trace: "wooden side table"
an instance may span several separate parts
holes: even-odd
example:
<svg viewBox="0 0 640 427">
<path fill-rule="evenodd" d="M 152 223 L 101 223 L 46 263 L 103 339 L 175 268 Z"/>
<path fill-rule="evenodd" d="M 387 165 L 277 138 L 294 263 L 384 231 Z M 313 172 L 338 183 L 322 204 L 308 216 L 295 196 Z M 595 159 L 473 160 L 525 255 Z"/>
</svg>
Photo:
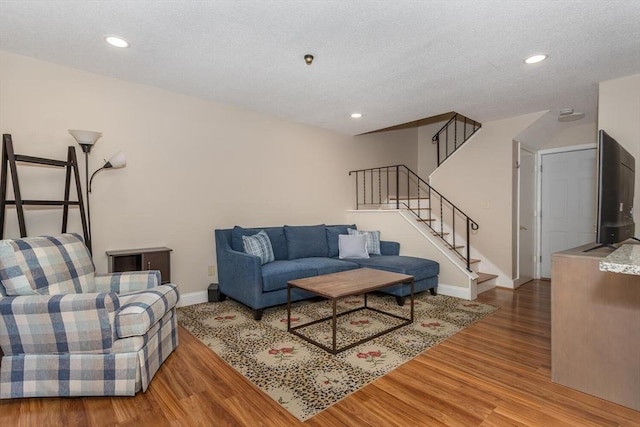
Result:
<svg viewBox="0 0 640 427">
<path fill-rule="evenodd" d="M 109 261 L 109 273 L 131 271 L 158 270 L 161 272 L 161 277 L 162 283 L 167 283 L 171 281 L 170 272 L 170 258 L 171 248 L 163 247 L 157 247 L 153 248 L 147 248 L 106 251 Z"/>
</svg>

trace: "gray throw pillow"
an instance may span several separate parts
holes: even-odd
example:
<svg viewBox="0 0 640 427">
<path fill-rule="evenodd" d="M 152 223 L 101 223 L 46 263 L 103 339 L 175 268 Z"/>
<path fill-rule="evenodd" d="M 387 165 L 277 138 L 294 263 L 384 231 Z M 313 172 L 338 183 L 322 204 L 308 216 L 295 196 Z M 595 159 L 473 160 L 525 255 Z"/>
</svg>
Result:
<svg viewBox="0 0 640 427">
<path fill-rule="evenodd" d="M 380 240 L 380 231 L 363 231 L 349 228 L 348 231 L 349 235 L 363 235 L 366 237 L 368 253 L 372 255 L 381 255 Z"/>
</svg>

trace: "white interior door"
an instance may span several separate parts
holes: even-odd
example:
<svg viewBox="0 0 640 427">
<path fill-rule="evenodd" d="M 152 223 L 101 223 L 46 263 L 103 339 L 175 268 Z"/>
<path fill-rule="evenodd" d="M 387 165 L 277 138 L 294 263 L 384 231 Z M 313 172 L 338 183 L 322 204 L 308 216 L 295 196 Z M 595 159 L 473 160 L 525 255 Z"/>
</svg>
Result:
<svg viewBox="0 0 640 427">
<path fill-rule="evenodd" d="M 541 276 L 549 278 L 551 274 L 551 254 L 560 251 L 595 241 L 596 166 L 596 150 L 591 148 L 582 150 L 545 154 L 541 158 Z"/>
<path fill-rule="evenodd" d="M 518 286 L 533 279 L 535 272 L 535 225 L 536 195 L 535 191 L 536 173 L 536 154 L 533 152 L 521 147 L 519 151 L 519 207 L 518 211 L 519 219 L 518 244 L 518 272 L 516 284 Z"/>
</svg>

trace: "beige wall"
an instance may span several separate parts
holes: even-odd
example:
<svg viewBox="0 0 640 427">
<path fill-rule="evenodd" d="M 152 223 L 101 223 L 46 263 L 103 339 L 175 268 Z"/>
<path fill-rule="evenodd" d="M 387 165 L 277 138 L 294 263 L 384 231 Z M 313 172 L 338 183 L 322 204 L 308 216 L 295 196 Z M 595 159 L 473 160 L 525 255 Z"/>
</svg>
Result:
<svg viewBox="0 0 640 427">
<path fill-rule="evenodd" d="M 447 120 L 444 120 L 428 124 L 418 127 L 418 165 L 417 172 L 420 177 L 426 181 L 431 173 L 438 167 L 437 160 L 437 145 L 433 143 L 432 139 L 435 134 L 440 130 Z"/>
<path fill-rule="evenodd" d="M 293 224 L 338 223 L 345 221 L 347 209 L 354 208 L 353 180 L 348 175 L 348 170 L 400 163 L 417 167 L 416 130 L 400 130 L 374 136 L 352 137 L 256 113 L 53 64 L 0 51 L 0 132 L 13 134 L 15 152 L 22 154 L 63 159 L 68 145 L 77 146 L 82 178 L 84 174 L 84 155 L 66 129 L 84 129 L 100 131 L 104 134 L 90 153 L 89 170 L 94 171 L 115 152 L 121 150 L 127 154 L 127 168 L 100 172 L 93 182 L 91 201 L 94 259 L 98 272 L 107 272 L 106 250 L 162 246 L 172 247 L 172 279 L 184 293 L 204 290 L 214 278 L 208 277 L 208 266 L 215 264 L 213 230 L 238 224 L 246 226 Z M 60 170 L 23 166 L 19 170 L 23 197 L 62 198 L 65 176 Z M 27 213 L 28 235 L 50 234 L 60 231 L 61 209 L 32 210 Z M 18 237 L 16 215 L 12 208 L 8 213 L 5 237 Z M 76 209 L 72 216 L 70 231 L 81 232 L 79 215 Z"/>
<path fill-rule="evenodd" d="M 465 145 L 464 149 L 458 151 L 437 169 L 431 176 L 431 184 L 479 224 L 480 229 L 471 236 L 472 247 L 483 257 L 487 259 L 501 271 L 495 273 L 505 277 L 512 277 L 512 176 L 514 166 L 512 156 L 514 138 L 542 116 L 544 112 L 530 114 L 486 123 Z M 506 283 L 497 283 L 503 286 L 512 286 Z"/>
<path fill-rule="evenodd" d="M 634 202 L 634 219 L 636 226 L 636 236 L 640 236 L 640 173 L 638 169 L 640 162 L 640 73 L 622 78 L 601 82 L 599 86 L 598 129 L 603 129 L 620 143 L 634 156 L 636 163 L 636 176 Z"/>
<path fill-rule="evenodd" d="M 544 150 L 546 149 L 566 147 L 587 144 L 596 144 L 597 136 L 597 122 L 586 122 L 570 126 L 556 134 L 549 140 L 544 142 L 539 148 Z"/>
<path fill-rule="evenodd" d="M 547 111 L 542 117 L 514 138 L 528 148 L 534 151 L 544 150 L 596 143 L 597 129 L 597 125 L 596 121 L 586 122 L 583 120 L 571 122 L 559 122 L 557 112 L 551 111 Z"/>
</svg>

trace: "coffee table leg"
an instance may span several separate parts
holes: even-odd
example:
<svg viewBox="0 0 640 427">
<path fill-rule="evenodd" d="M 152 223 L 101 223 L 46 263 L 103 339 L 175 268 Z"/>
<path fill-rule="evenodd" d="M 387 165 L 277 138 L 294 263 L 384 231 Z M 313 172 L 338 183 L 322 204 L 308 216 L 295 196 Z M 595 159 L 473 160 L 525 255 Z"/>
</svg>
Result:
<svg viewBox="0 0 640 427">
<path fill-rule="evenodd" d="M 287 331 L 290 331 L 291 327 L 291 287 L 288 283 L 287 288 Z"/>
<path fill-rule="evenodd" d="M 337 312 L 336 308 L 337 304 L 337 299 L 333 298 L 332 310 L 333 308 L 332 317 L 332 336 L 333 354 L 336 354 L 337 344 L 336 336 L 337 320 Z"/>
<path fill-rule="evenodd" d="M 413 323 L 414 319 L 414 279 L 411 280 L 410 289 L 410 297 L 411 295 L 410 302 L 411 306 L 410 311 L 410 315 L 411 323 Z"/>
</svg>

